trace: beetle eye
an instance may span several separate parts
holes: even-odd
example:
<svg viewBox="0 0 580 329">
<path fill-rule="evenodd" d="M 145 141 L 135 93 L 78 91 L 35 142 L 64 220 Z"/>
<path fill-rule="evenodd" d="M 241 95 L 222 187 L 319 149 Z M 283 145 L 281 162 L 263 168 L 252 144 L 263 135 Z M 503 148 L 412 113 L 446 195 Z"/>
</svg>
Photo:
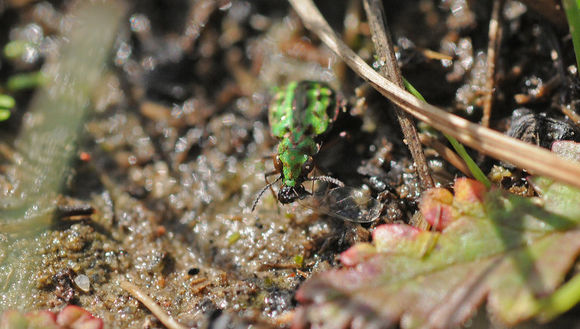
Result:
<svg viewBox="0 0 580 329">
<path fill-rule="evenodd" d="M 313 170 L 313 159 L 312 157 L 308 157 L 307 161 L 304 163 L 302 168 L 303 172 L 308 173 Z"/>
<path fill-rule="evenodd" d="M 283 165 L 278 155 L 277 154 L 274 158 L 273 156 L 273 163 L 275 168 L 278 173 L 282 172 L 283 168 Z"/>
</svg>

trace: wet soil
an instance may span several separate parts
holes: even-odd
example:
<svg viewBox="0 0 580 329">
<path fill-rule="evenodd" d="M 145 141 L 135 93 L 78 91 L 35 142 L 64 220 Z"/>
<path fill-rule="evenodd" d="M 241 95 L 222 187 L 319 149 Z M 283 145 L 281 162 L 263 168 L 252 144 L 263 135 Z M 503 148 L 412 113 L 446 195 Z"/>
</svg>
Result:
<svg viewBox="0 0 580 329">
<path fill-rule="evenodd" d="M 128 11 L 116 40 L 109 65 L 92 97 L 94 110 L 84 126 L 75 160 L 61 196 L 76 204 L 92 206 L 92 216 L 57 216 L 48 230 L 35 237 L 31 252 L 41 255 L 40 262 L 30 268 L 37 282 L 26 302 L 6 301 L 1 308 L 60 310 L 65 304 L 77 304 L 104 320 L 108 327 L 154 328 L 163 327 L 152 314 L 118 285 L 126 279 L 146 292 L 182 324 L 189 327 L 267 327 L 288 325 L 297 287 L 314 273 L 338 266 L 337 255 L 356 242 L 369 240 L 373 227 L 386 222 L 409 222 L 415 213 L 421 190 L 390 104 L 369 88 L 307 31 L 285 1 L 150 1 L 128 1 Z M 274 170 L 271 159 L 277 142 L 269 133 L 267 109 L 273 87 L 304 79 L 326 81 L 336 89 L 344 108 L 316 158 L 317 171 L 382 196 L 384 208 L 379 220 L 364 225 L 343 221 L 298 204 L 281 206 L 270 192 L 265 193 L 254 212 L 249 211 L 259 191 L 265 186 L 264 173 Z M 490 5 L 484 1 L 386 1 L 387 14 L 404 76 L 431 102 L 477 122 L 481 119 Z M 577 126 L 560 112 L 562 106 L 574 109 L 579 88 L 571 42 L 566 33 L 520 3 L 507 0 L 501 52 L 499 56 L 496 92 L 491 127 L 508 132 L 513 110 L 524 107 L 537 115 L 529 117 L 558 131 L 564 129 L 569 139 L 578 139 Z M 8 1 L 1 15 L 0 38 L 1 44 L 41 31 L 34 59 L 3 60 L 0 75 L 4 81 L 14 73 L 39 70 L 51 38 L 59 38 L 59 25 L 42 17 L 63 15 L 71 4 L 64 2 Z M 357 1 L 318 1 L 318 5 L 331 24 L 362 57 L 377 66 L 361 4 Z M 13 143 L 21 128 L 32 91 L 15 92 L 19 110 L 1 127 L 3 161 L 9 168 Z M 438 185 L 447 186 L 460 173 L 431 150 L 425 150 Z M 0 262 L 7 248 L 26 248 L 20 237 L 0 231 Z M 82 289 L 74 282 L 82 274 L 90 279 L 90 289 Z M 480 157 L 485 173 L 498 162 Z M 543 146 L 550 142 L 532 131 L 533 142 Z M 3 188 L 14 178 L 4 169 Z M 425 49 L 441 53 L 443 59 L 433 57 Z"/>
</svg>

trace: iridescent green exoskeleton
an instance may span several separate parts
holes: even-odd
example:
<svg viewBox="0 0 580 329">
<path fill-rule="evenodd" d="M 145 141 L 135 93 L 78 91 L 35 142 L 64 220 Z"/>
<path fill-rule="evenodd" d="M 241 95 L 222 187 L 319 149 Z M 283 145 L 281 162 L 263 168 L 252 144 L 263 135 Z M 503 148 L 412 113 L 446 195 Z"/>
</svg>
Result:
<svg viewBox="0 0 580 329">
<path fill-rule="evenodd" d="M 272 135 L 280 140 L 274 162 L 276 173 L 282 174 L 276 181 L 266 186 L 260 193 L 254 204 L 253 209 L 264 191 L 277 181 L 282 180 L 282 186 L 278 194 L 278 200 L 282 203 L 290 203 L 311 194 L 301 185 L 306 180 L 321 180 L 340 186 L 344 185 L 338 180 L 329 176 L 307 177 L 313 168 L 313 157 L 319 150 L 319 138 L 329 131 L 339 112 L 335 93 L 329 85 L 323 82 L 311 81 L 301 81 L 299 82 L 292 82 L 276 91 L 269 108 L 268 117 Z"/>
</svg>

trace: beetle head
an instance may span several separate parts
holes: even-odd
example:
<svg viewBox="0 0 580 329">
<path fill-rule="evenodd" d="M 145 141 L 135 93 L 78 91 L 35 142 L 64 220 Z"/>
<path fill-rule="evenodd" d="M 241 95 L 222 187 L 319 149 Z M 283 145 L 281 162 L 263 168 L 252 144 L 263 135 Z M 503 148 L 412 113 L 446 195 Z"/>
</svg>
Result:
<svg viewBox="0 0 580 329">
<path fill-rule="evenodd" d="M 280 189 L 278 193 L 278 199 L 282 204 L 286 204 L 291 203 L 299 199 L 303 199 L 311 194 L 301 185 L 303 184 L 299 184 L 294 186 L 283 185 Z"/>
</svg>

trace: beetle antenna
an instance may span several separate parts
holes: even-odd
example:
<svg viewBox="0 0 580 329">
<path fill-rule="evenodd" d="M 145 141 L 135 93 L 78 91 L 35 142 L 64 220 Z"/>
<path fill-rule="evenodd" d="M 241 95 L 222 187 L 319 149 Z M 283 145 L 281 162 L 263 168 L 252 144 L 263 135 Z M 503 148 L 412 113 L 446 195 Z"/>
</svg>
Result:
<svg viewBox="0 0 580 329">
<path fill-rule="evenodd" d="M 320 181 L 324 182 L 331 183 L 340 187 L 344 187 L 345 185 L 343 182 L 335 178 L 328 176 L 317 176 L 315 177 L 309 178 L 306 180 L 311 181 Z"/>
<path fill-rule="evenodd" d="M 282 177 L 281 175 L 279 178 L 272 182 L 267 184 L 259 193 L 253 204 L 252 208 L 251 209 L 252 213 L 254 211 L 258 203 L 264 192 L 268 189 L 274 184 L 278 182 Z"/>
</svg>

